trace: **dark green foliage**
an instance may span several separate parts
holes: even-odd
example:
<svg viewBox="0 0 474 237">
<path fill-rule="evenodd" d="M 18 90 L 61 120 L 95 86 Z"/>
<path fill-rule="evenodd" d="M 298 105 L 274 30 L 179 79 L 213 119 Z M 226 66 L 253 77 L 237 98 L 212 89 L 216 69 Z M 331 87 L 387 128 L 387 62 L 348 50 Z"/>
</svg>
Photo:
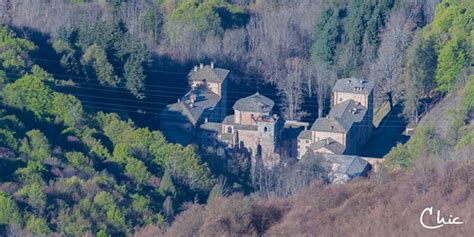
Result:
<svg viewBox="0 0 474 237">
<path fill-rule="evenodd" d="M 369 0 L 364 0 L 360 1 L 352 1 L 348 4 L 340 3 L 336 2 L 328 4 L 328 7 L 316 20 L 315 28 L 313 34 L 313 43 L 311 51 L 313 63 L 319 60 L 331 63 L 335 63 L 338 70 L 343 76 L 350 76 L 358 67 L 362 62 L 362 58 L 360 54 L 369 47 L 378 47 L 380 40 L 380 32 L 384 25 L 387 17 L 394 4 L 394 0 L 379 0 L 375 1 Z"/>
<path fill-rule="evenodd" d="M 51 232 L 45 219 L 34 215 L 30 215 L 27 220 L 26 223 L 26 228 L 36 235 L 46 235 L 50 233 Z"/>
<path fill-rule="evenodd" d="M 165 171 L 160 184 L 159 190 L 158 190 L 162 196 L 175 196 L 177 192 L 176 188 L 173 182 L 171 175 L 169 171 Z"/>
<path fill-rule="evenodd" d="M 52 104 L 53 108 L 52 112 L 56 115 L 57 122 L 63 122 L 65 126 L 74 127 L 79 127 L 83 124 L 84 120 L 84 113 L 82 105 L 80 101 L 74 96 L 69 94 L 55 93 L 54 98 Z"/>
<path fill-rule="evenodd" d="M 416 121 L 418 114 L 418 100 L 428 95 L 435 90 L 442 92 L 450 92 L 457 88 L 461 78 L 466 76 L 461 74 L 471 64 L 472 56 L 472 25 L 470 22 L 474 16 L 473 4 L 472 1 L 453 1 L 447 0 L 440 4 L 437 8 L 435 17 L 432 23 L 423 30 L 422 35 L 417 36 L 409 50 L 404 77 L 405 84 L 403 87 L 405 91 L 405 112 L 408 116 Z"/>
<path fill-rule="evenodd" d="M 414 40 L 413 45 L 408 51 L 406 67 L 403 77 L 405 91 L 404 112 L 408 118 L 416 122 L 418 118 L 418 100 L 427 94 L 436 87 L 435 78 L 435 73 L 437 61 L 437 57 L 433 41 L 426 41 L 422 39 L 420 35 L 417 35 Z"/>
<path fill-rule="evenodd" d="M 36 49 L 35 45 L 31 42 L 25 39 L 18 38 L 11 30 L 1 24 L 0 25 L 0 50 L 0 69 L 4 69 L 8 72 L 18 73 L 23 71 L 28 65 L 28 60 L 27 53 L 35 49 Z"/>
<path fill-rule="evenodd" d="M 0 192 L 0 224 L 17 224 L 21 225 L 22 221 L 22 217 L 21 215 L 18 207 L 14 200 L 10 197 L 2 192 Z"/>
<path fill-rule="evenodd" d="M 106 54 L 104 50 L 99 46 L 94 44 L 88 47 L 83 56 L 81 60 L 81 63 L 90 69 L 86 71 L 89 76 L 92 72 L 95 77 L 97 77 L 100 83 L 115 87 L 121 81 L 114 73 L 113 66 L 109 62 Z"/>
<path fill-rule="evenodd" d="M 125 166 L 125 174 L 131 178 L 138 186 L 143 185 L 147 183 L 151 176 L 144 163 L 144 162 L 141 161 L 132 157 L 129 157 Z"/>
<path fill-rule="evenodd" d="M 80 76 L 75 78 L 77 80 L 84 76 L 90 79 L 96 79 L 102 84 L 113 87 L 125 87 L 136 97 L 140 99 L 144 98 L 143 92 L 145 83 L 144 64 L 147 57 L 147 52 L 145 46 L 137 41 L 137 39 L 128 33 L 125 25 L 121 21 L 110 20 L 108 21 L 100 22 L 90 25 L 80 25 L 77 27 L 63 28 L 58 32 L 59 38 L 53 42 L 53 46 L 56 52 L 61 55 L 61 64 L 69 73 Z"/>
<path fill-rule="evenodd" d="M 43 185 L 38 182 L 34 182 L 34 183 L 24 185 L 17 193 L 20 196 L 25 199 L 25 200 L 28 204 L 35 212 L 36 213 L 41 214 L 43 213 L 46 206 L 46 195 L 43 191 L 42 189 Z M 41 226 L 44 230 L 43 225 L 43 221 L 37 218 L 33 218 L 34 219 L 30 220 L 31 218 L 28 218 L 27 222 L 27 226 L 29 226 L 30 221 L 34 222 L 33 223 L 33 224 Z"/>
<path fill-rule="evenodd" d="M 136 56 L 131 56 L 127 61 L 124 68 L 124 74 L 126 82 L 126 86 L 131 92 L 134 95 L 138 98 L 144 98 L 144 96 L 142 92 L 144 89 L 144 81 L 146 77 L 143 72 L 143 68 L 141 65 L 141 61 L 142 63 L 143 59 L 136 58 Z"/>
<path fill-rule="evenodd" d="M 51 151 L 51 149 L 49 143 L 47 139 L 41 131 L 37 130 L 31 130 L 26 133 L 26 137 L 22 140 L 20 149 L 18 150 L 28 155 L 32 160 L 37 161 L 42 161 L 50 157 Z"/>
<path fill-rule="evenodd" d="M 38 66 L 24 69 L 25 74 L 14 80 L 9 74 L 2 74 L 2 99 L 0 103 L 0 146 L 16 158 L 14 170 L 8 171 L 12 176 L 5 180 L 13 182 L 15 200 L 0 191 L 0 206 L 8 216 L 0 214 L 0 224 L 13 224 L 36 235 L 46 235 L 57 233 L 74 236 L 90 233 L 107 236 L 130 234 L 134 228 L 147 225 L 164 225 L 173 218 L 178 206 L 185 202 L 192 201 L 198 196 L 206 197 L 213 184 L 211 173 L 193 148 L 168 143 L 160 132 L 138 127 L 130 120 L 124 121 L 116 114 L 90 114 L 85 111 L 79 99 L 72 95 L 56 91 L 53 77 Z M 53 46 L 58 53 L 76 59 L 79 54 L 100 78 L 110 80 L 111 71 L 115 74 L 123 73 L 137 93 L 142 92 L 144 76 L 142 62 L 146 56 L 145 49 L 135 43 L 108 40 L 101 43 L 107 47 L 101 50 L 99 44 L 88 45 L 83 56 L 82 50 L 80 30 L 73 28 L 68 32 L 63 32 Z M 122 71 L 111 68 L 112 64 L 123 60 L 128 62 Z M 117 35 L 122 34 L 126 35 L 125 31 L 116 31 Z M 92 43 L 98 39 L 89 39 Z M 160 213 L 166 214 L 167 219 Z M 106 45 L 113 41 L 113 45 Z"/>
<path fill-rule="evenodd" d="M 336 8 L 329 8 L 322 14 L 318 20 L 314 30 L 314 40 L 312 48 L 312 58 L 314 62 L 319 61 L 333 62 L 333 57 L 335 53 L 337 44 L 339 39 L 339 32 L 338 9 Z"/>
<path fill-rule="evenodd" d="M 417 158 L 422 157 L 436 157 L 440 152 L 442 148 L 442 143 L 439 137 L 432 126 L 425 126 L 423 127 L 418 127 L 415 135 L 411 138 L 407 144 L 402 145 L 400 144 L 393 148 L 384 158 L 385 160 L 384 165 L 392 169 L 407 169 L 411 167 Z"/>
<path fill-rule="evenodd" d="M 456 38 L 449 41 L 440 51 L 438 57 L 438 66 L 436 70 L 436 80 L 438 84 L 438 89 L 442 91 L 452 91 L 458 80 L 457 78 L 465 66 L 467 66 L 468 56 L 466 51 L 466 47 L 463 39 L 459 38 Z"/>
<path fill-rule="evenodd" d="M 18 142 L 14 136 L 14 132 L 6 129 L 0 129 L 0 146 L 8 147 L 8 148 L 16 150 L 18 147 Z"/>
<path fill-rule="evenodd" d="M 48 78 L 44 78 L 41 74 L 37 73 L 32 73 L 24 76 L 18 80 L 11 84 L 6 85 L 2 92 L 4 101 L 4 103 L 10 106 L 15 107 L 22 109 L 26 109 L 31 111 L 38 117 L 49 115 L 51 113 L 52 101 L 52 92 L 49 87 L 44 84 L 44 80 L 48 80 Z"/>
<path fill-rule="evenodd" d="M 95 172 L 92 161 L 82 153 L 78 152 L 69 152 L 65 154 L 65 156 L 69 164 L 70 165 L 75 168 L 87 174 L 91 175 Z"/>
</svg>

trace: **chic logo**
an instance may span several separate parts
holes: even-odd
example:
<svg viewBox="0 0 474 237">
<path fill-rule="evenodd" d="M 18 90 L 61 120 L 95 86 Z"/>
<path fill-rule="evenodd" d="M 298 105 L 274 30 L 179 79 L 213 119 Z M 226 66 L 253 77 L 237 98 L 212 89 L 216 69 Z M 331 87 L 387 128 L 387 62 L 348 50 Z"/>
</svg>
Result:
<svg viewBox="0 0 474 237">
<path fill-rule="evenodd" d="M 421 212 L 420 219 L 420 223 L 424 228 L 429 229 L 437 229 L 442 227 L 446 225 L 459 225 L 465 223 L 461 221 L 459 217 L 453 217 L 453 215 L 449 215 L 449 218 L 442 217 L 441 214 L 440 210 L 437 210 L 436 219 L 436 225 L 431 225 L 425 224 L 425 221 L 429 219 L 430 218 L 434 218 L 433 209 L 433 207 L 428 207 L 430 208 L 426 208 Z"/>
</svg>

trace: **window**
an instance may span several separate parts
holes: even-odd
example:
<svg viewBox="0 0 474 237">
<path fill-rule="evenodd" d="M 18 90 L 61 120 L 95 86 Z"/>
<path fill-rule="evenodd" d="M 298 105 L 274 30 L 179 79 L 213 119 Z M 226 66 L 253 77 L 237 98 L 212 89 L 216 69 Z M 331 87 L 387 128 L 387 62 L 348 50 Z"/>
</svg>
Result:
<svg viewBox="0 0 474 237">
<path fill-rule="evenodd" d="M 267 132 L 268 130 L 268 128 L 266 127 L 264 127 L 264 132 Z"/>
<path fill-rule="evenodd" d="M 339 97 L 339 101 L 342 101 L 344 99 L 340 98 Z"/>
<path fill-rule="evenodd" d="M 230 127 L 227 127 L 227 131 L 228 133 L 232 133 L 232 127 L 228 126 Z"/>
<path fill-rule="evenodd" d="M 309 140 L 306 140 L 307 145 L 309 142 Z M 319 140 L 319 139 L 318 138 L 318 140 Z"/>
</svg>

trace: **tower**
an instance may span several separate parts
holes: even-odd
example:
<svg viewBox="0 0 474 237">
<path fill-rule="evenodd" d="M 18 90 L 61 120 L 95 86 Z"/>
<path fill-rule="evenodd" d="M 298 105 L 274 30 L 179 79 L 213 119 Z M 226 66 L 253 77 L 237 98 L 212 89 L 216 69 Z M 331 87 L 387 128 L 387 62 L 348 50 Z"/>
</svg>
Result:
<svg viewBox="0 0 474 237">
<path fill-rule="evenodd" d="M 282 129 L 283 125 L 283 119 L 275 115 L 271 116 L 267 115 L 259 118 L 257 122 L 257 151 L 256 157 L 262 159 L 265 167 L 270 168 L 275 166 L 280 162 L 280 158 L 278 154 L 280 154 L 281 134 Z"/>
</svg>

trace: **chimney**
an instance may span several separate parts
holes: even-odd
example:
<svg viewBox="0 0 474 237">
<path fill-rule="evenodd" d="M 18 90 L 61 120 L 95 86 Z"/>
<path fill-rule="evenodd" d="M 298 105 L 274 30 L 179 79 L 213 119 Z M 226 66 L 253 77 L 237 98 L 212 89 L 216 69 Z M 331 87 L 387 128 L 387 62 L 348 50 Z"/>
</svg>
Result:
<svg viewBox="0 0 474 237">
<path fill-rule="evenodd" d="M 211 69 L 214 69 L 214 62 L 211 62 L 210 65 Z"/>
<path fill-rule="evenodd" d="M 197 71 L 198 70 L 198 66 L 194 66 L 194 71 Z"/>
<path fill-rule="evenodd" d="M 325 144 L 328 145 L 330 144 L 330 142 L 328 138 L 325 139 Z"/>
<path fill-rule="evenodd" d="M 351 80 L 348 80 L 347 83 L 350 84 L 351 82 Z"/>
<path fill-rule="evenodd" d="M 181 102 L 181 98 L 178 98 L 177 102 L 180 103 Z"/>
<path fill-rule="evenodd" d="M 203 63 L 200 63 L 199 67 L 201 68 L 199 69 L 203 69 L 204 65 Z"/>
<path fill-rule="evenodd" d="M 190 93 L 190 98 L 191 104 L 195 104 L 194 103 L 196 100 L 196 94 L 192 93 L 191 95 Z"/>
<path fill-rule="evenodd" d="M 208 118 L 206 116 L 204 123 L 208 123 Z"/>
</svg>

